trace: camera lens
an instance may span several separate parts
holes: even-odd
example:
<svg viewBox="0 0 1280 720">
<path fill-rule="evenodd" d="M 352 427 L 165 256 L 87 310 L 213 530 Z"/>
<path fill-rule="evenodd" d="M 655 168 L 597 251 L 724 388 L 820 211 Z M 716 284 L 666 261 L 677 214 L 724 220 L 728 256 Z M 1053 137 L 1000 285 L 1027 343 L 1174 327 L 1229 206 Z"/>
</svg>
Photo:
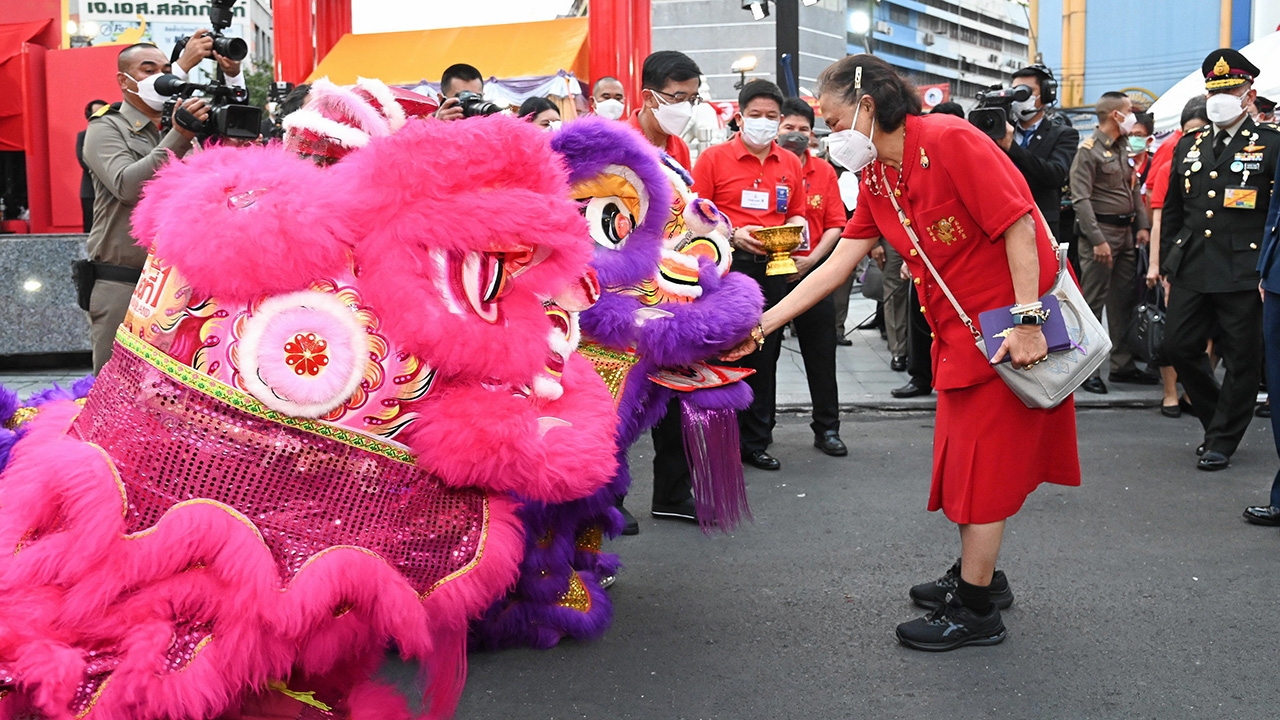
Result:
<svg viewBox="0 0 1280 720">
<path fill-rule="evenodd" d="M 220 55 L 234 61 L 240 61 L 247 57 L 248 51 L 248 46 L 245 40 L 241 38 L 223 36 L 220 34 L 214 37 L 214 50 Z"/>
</svg>

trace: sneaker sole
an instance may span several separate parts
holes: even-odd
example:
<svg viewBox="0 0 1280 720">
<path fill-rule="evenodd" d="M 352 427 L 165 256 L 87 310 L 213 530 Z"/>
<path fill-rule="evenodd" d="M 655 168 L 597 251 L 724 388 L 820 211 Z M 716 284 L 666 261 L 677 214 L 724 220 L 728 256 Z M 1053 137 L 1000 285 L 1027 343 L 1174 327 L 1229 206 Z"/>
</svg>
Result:
<svg viewBox="0 0 1280 720">
<path fill-rule="evenodd" d="M 651 510 L 651 514 L 654 518 L 665 519 L 677 519 L 692 522 L 697 522 L 696 516 L 689 515 L 684 513 L 663 511 Z"/>
<path fill-rule="evenodd" d="M 900 644 L 913 649 L 929 652 L 943 652 L 953 650 L 967 645 L 990 646 L 999 644 L 1007 638 L 1007 629 L 1002 629 L 998 634 L 984 637 L 973 637 L 950 643 L 922 643 L 904 638 L 900 633 L 895 630 L 895 635 Z"/>
<path fill-rule="evenodd" d="M 1013 604 L 1014 598 L 1012 594 L 1000 597 L 991 597 L 994 606 L 1001 610 L 1008 610 Z M 922 609 L 929 610 L 937 609 L 942 604 L 941 602 L 923 599 L 912 596 L 911 599 L 914 605 Z"/>
</svg>

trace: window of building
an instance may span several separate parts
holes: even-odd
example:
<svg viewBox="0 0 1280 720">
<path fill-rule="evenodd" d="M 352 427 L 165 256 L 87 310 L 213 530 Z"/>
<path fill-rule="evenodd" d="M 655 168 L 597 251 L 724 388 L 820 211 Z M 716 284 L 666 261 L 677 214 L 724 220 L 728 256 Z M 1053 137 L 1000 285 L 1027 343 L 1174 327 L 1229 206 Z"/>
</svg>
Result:
<svg viewBox="0 0 1280 720">
<path fill-rule="evenodd" d="M 979 38 L 979 34 L 977 30 L 969 27 L 959 26 L 959 39 L 963 42 L 973 44 L 978 44 Z"/>
<path fill-rule="evenodd" d="M 909 10 L 904 7 L 896 5 L 889 5 L 889 19 L 891 23 L 909 27 L 911 26 L 911 14 Z"/>
</svg>

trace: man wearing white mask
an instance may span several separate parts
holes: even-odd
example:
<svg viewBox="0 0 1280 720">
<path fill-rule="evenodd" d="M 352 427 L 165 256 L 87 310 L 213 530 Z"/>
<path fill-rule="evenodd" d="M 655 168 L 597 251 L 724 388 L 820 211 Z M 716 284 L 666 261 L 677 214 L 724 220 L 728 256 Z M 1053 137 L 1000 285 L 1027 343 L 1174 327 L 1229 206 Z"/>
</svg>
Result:
<svg viewBox="0 0 1280 720">
<path fill-rule="evenodd" d="M 1214 471 L 1225 469 L 1251 421 L 1259 381 L 1264 307 L 1259 294 L 1259 267 L 1270 275 L 1274 245 L 1263 251 L 1267 214 L 1280 148 L 1280 133 L 1273 126 L 1256 124 L 1245 110 L 1257 98 L 1252 82 L 1260 70 L 1240 52 L 1224 47 L 1209 54 L 1202 66 L 1207 94 L 1205 110 L 1211 124 L 1180 139 L 1174 153 L 1169 187 L 1161 211 L 1161 270 L 1171 286 L 1163 352 L 1176 371 L 1204 429 L 1204 441 L 1197 449 L 1199 470 Z M 1216 326 L 1215 347 L 1227 371 L 1220 386 L 1211 371 L 1205 351 L 1206 340 Z M 1266 287 L 1267 303 L 1273 302 L 1275 287 Z"/>
<path fill-rule="evenodd" d="M 594 114 L 598 116 L 613 120 L 620 120 L 625 113 L 625 88 L 617 78 L 607 76 L 597 80 L 593 87 L 591 95 L 591 103 Z"/>
<path fill-rule="evenodd" d="M 1081 289 L 1094 314 L 1101 320 L 1105 308 L 1113 347 L 1110 359 L 1110 380 L 1155 385 L 1155 380 L 1138 369 L 1124 339 L 1136 304 L 1136 246 L 1148 243 L 1150 226 L 1131 162 L 1127 135 L 1137 124 L 1130 97 L 1120 92 L 1103 93 L 1096 106 L 1098 125 L 1092 136 L 1084 141 L 1074 159 L 1069 175 L 1071 192 L 1080 239 Z M 1104 394 L 1108 391 L 1099 370 L 1081 386 L 1088 392 Z"/>
<path fill-rule="evenodd" d="M 714 202 L 729 218 L 735 229 L 730 241 L 734 248 L 732 269 L 751 276 L 761 285 L 767 309 L 787 295 L 791 280 L 787 275 L 766 276 L 768 255 L 752 233 L 760 228 L 790 224 L 807 227 L 805 216 L 808 200 L 800 158 L 776 144 L 784 97 L 776 84 L 763 80 L 752 80 L 739 93 L 736 123 L 742 131 L 729 141 L 703 151 L 693 172 L 695 191 Z M 741 364 L 757 371 L 745 380 L 755 393 L 751 407 L 739 413 L 742 458 L 746 463 L 764 470 L 779 470 L 781 463 L 768 452 L 775 420 L 776 365 L 780 352 L 780 333 L 767 340 L 762 351 L 742 359 Z"/>
<path fill-rule="evenodd" d="M 155 79 L 171 70 L 169 59 L 154 45 L 144 43 L 127 46 L 119 53 L 117 79 L 124 101 L 105 108 L 94 117 L 86 131 L 83 155 L 93 181 L 95 195 L 94 220 L 87 243 L 92 276 L 80 281 L 90 285 L 89 305 L 94 371 L 98 372 L 110 357 L 116 329 L 123 319 L 146 256 L 146 249 L 137 245 L 132 233 L 130 215 L 141 194 L 142 187 L 172 156 L 182 157 L 190 150 L 195 134 L 175 122 L 168 134 L 160 134 L 161 111 L 167 99 L 156 91 Z M 204 99 L 192 98 L 181 103 L 175 111 L 184 109 L 202 123 L 210 113 Z M 188 48 L 200 46 L 194 38 Z"/>
<path fill-rule="evenodd" d="M 701 72 L 697 64 L 687 56 L 677 51 L 658 51 L 647 57 L 642 68 L 642 105 L 629 119 L 629 123 L 643 134 L 651 144 L 663 150 L 685 169 L 691 169 L 690 149 L 680 136 L 688 126 L 693 114 L 693 106 L 702 102 L 698 92 Z"/>
</svg>

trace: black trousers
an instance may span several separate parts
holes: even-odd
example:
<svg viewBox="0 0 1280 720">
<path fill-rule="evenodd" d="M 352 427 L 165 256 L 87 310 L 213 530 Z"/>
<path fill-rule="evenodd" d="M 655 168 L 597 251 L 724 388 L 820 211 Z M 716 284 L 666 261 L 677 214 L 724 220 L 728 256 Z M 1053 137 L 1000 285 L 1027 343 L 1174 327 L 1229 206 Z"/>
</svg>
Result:
<svg viewBox="0 0 1280 720">
<path fill-rule="evenodd" d="M 835 355 L 836 344 L 835 323 L 835 299 L 833 294 L 824 298 L 808 310 L 796 317 L 793 322 L 800 348 L 813 408 L 811 427 L 817 436 L 839 428 L 839 404 Z M 789 282 L 788 293 L 798 284 Z"/>
<path fill-rule="evenodd" d="M 924 315 L 920 310 L 921 304 L 917 289 L 913 282 L 910 291 L 909 303 L 908 352 L 908 373 L 913 383 L 919 387 L 932 387 L 932 363 L 931 358 L 932 332 Z"/>
<path fill-rule="evenodd" d="M 743 454 L 766 450 L 772 441 L 772 432 L 775 422 L 776 396 L 776 369 L 781 347 L 782 332 L 774 332 L 767 337 L 763 348 L 739 360 L 736 365 L 757 371 L 745 380 L 752 389 L 754 396 L 751 406 L 745 410 L 739 411 L 740 443 Z M 790 290 L 787 276 L 769 276 L 765 274 L 767 257 L 754 255 L 743 251 L 735 251 L 731 269 L 753 278 L 761 287 L 764 297 L 766 310 L 780 302 Z M 834 310 L 829 325 L 834 328 Z"/>
<path fill-rule="evenodd" d="M 651 433 L 655 452 L 653 464 L 654 474 L 652 501 L 654 505 L 677 505 L 692 497 L 691 477 L 686 458 L 682 432 L 682 413 L 679 396 L 670 400 L 667 413 L 661 422 L 652 429 Z"/>
<path fill-rule="evenodd" d="M 1217 293 L 1202 293 L 1175 285 L 1169 296 L 1163 352 L 1175 369 L 1205 430 L 1205 450 L 1233 455 L 1251 420 L 1260 380 L 1262 343 L 1262 303 L 1257 290 Z M 1223 362 L 1226 371 L 1224 382 L 1219 386 L 1211 371 L 1205 345 L 1216 323 L 1219 330 L 1214 349 Z"/>
</svg>

